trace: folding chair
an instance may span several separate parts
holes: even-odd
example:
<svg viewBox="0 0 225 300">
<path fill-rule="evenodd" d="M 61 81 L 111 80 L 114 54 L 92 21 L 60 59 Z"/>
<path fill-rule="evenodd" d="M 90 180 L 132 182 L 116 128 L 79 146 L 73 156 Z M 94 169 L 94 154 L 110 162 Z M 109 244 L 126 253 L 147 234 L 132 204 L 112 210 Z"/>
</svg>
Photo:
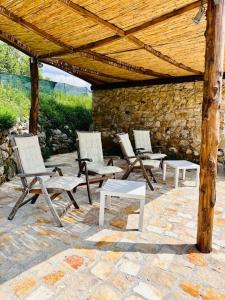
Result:
<svg viewBox="0 0 225 300">
<path fill-rule="evenodd" d="M 22 193 L 11 212 L 8 218 L 9 220 L 13 219 L 19 208 L 30 202 L 34 204 L 41 193 L 43 194 L 49 208 L 58 227 L 62 227 L 63 225 L 59 217 L 57 212 L 52 203 L 53 200 L 62 193 L 66 192 L 70 200 L 76 209 L 80 209 L 71 192 L 72 190 L 84 182 L 84 179 L 73 176 L 63 176 L 62 170 L 60 168 L 64 164 L 52 165 L 45 165 L 43 160 L 39 143 L 37 136 L 27 135 L 29 136 L 15 136 L 10 138 L 14 149 L 16 163 L 19 173 L 17 176 L 21 179 L 22 187 Z M 34 194 L 35 195 L 26 200 L 24 199 L 30 194 Z M 47 170 L 47 168 L 52 168 L 52 171 Z"/>
<path fill-rule="evenodd" d="M 102 148 L 101 133 L 99 132 L 83 132 L 77 131 L 77 148 L 78 156 L 77 160 L 79 165 L 79 171 L 78 176 L 80 177 L 84 173 L 86 178 L 86 183 L 90 192 L 89 185 L 92 183 L 99 183 L 99 187 L 101 187 L 104 180 L 115 176 L 116 173 L 124 172 L 120 167 L 114 166 L 114 160 L 119 158 L 116 156 L 110 156 L 104 157 Z M 92 176 L 100 175 L 100 177 L 90 179 L 88 175 L 94 175 Z M 89 198 L 90 204 L 92 203 L 91 196 L 89 193 Z M 108 159 L 108 163 L 106 165 L 103 159 Z"/>
<path fill-rule="evenodd" d="M 162 153 L 153 153 L 151 142 L 150 132 L 147 130 L 133 130 L 135 143 L 135 149 L 138 153 L 146 155 L 149 159 L 156 160 L 160 160 L 161 164 L 160 164 L 162 168 L 162 164 L 163 160 L 167 155 Z"/>
<path fill-rule="evenodd" d="M 146 158 L 145 156 L 140 154 L 140 153 L 135 154 L 132 147 L 128 134 L 117 134 L 118 139 L 122 150 L 122 152 L 128 164 L 128 167 L 122 178 L 122 179 L 126 179 L 132 171 L 136 169 L 140 169 L 142 171 L 143 175 L 147 182 L 151 190 L 154 190 L 150 180 L 149 175 L 151 176 L 154 182 L 156 182 L 156 180 L 152 172 L 152 168 L 159 168 L 160 164 L 160 162 L 156 160 L 144 159 Z"/>
</svg>

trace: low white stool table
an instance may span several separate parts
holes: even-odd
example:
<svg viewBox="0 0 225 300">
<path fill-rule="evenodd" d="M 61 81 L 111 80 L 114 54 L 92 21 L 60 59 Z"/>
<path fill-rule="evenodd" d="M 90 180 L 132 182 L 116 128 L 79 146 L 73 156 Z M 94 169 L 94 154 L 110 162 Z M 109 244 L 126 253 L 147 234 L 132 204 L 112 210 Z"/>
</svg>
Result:
<svg viewBox="0 0 225 300">
<path fill-rule="evenodd" d="M 197 164 L 184 160 L 165 160 L 163 163 L 163 181 L 167 180 L 166 179 L 166 167 L 169 166 L 175 169 L 175 188 L 177 188 L 178 187 L 179 173 L 180 170 L 183 170 L 183 180 L 185 180 L 186 169 L 187 170 L 196 170 L 196 186 L 200 185 L 199 184 L 199 180 L 200 166 Z"/>
<path fill-rule="evenodd" d="M 126 198 L 132 198 L 137 199 L 140 201 L 140 205 L 139 226 L 138 224 L 139 231 L 142 231 L 143 227 L 144 208 L 145 202 L 146 188 L 146 184 L 145 182 L 133 181 L 124 180 L 108 179 L 101 189 L 100 192 L 100 204 L 99 221 L 99 225 L 102 226 L 104 225 L 104 211 L 105 207 L 110 208 L 111 202 L 111 197 Z"/>
</svg>

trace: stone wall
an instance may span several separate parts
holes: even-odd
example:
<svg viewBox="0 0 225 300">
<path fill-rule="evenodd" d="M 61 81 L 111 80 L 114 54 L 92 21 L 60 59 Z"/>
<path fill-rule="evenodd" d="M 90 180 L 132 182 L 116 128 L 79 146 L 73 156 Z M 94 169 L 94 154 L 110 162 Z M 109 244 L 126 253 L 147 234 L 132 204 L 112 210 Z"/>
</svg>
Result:
<svg viewBox="0 0 225 300">
<path fill-rule="evenodd" d="M 94 128 L 102 132 L 104 146 L 110 153 L 110 148 L 117 147 L 111 143 L 115 142 L 115 133 L 120 132 L 128 132 L 132 136 L 132 129 L 149 129 L 151 133 L 153 148 L 160 145 L 161 151 L 178 158 L 184 158 L 197 160 L 199 157 L 201 117 L 202 90 L 203 86 L 203 82 L 190 82 L 192 83 L 171 84 L 140 87 L 124 88 L 105 90 L 97 90 L 93 92 L 93 116 Z M 224 144 L 224 107 L 221 108 L 221 140 Z"/>
</svg>

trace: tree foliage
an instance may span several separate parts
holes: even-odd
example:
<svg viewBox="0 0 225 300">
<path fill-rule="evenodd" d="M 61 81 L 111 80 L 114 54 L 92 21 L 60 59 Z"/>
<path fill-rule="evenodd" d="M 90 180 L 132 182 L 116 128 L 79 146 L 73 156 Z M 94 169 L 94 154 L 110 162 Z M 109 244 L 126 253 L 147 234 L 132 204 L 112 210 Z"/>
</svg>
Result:
<svg viewBox="0 0 225 300">
<path fill-rule="evenodd" d="M 29 57 L 25 55 L 16 49 L 2 42 L 0 42 L 0 72 L 4 72 L 12 74 L 21 75 L 25 75 L 30 76 L 29 63 Z"/>
</svg>

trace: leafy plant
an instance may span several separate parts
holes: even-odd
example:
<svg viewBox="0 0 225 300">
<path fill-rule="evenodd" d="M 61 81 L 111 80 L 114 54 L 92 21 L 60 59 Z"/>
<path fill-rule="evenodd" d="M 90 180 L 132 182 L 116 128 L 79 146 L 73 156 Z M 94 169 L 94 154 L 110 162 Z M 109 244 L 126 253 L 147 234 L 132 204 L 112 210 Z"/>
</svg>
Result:
<svg viewBox="0 0 225 300">
<path fill-rule="evenodd" d="M 6 130 L 11 128 L 15 125 L 16 121 L 16 117 L 8 111 L 4 109 L 5 110 L 1 109 L 0 110 L 0 130 Z"/>
</svg>

